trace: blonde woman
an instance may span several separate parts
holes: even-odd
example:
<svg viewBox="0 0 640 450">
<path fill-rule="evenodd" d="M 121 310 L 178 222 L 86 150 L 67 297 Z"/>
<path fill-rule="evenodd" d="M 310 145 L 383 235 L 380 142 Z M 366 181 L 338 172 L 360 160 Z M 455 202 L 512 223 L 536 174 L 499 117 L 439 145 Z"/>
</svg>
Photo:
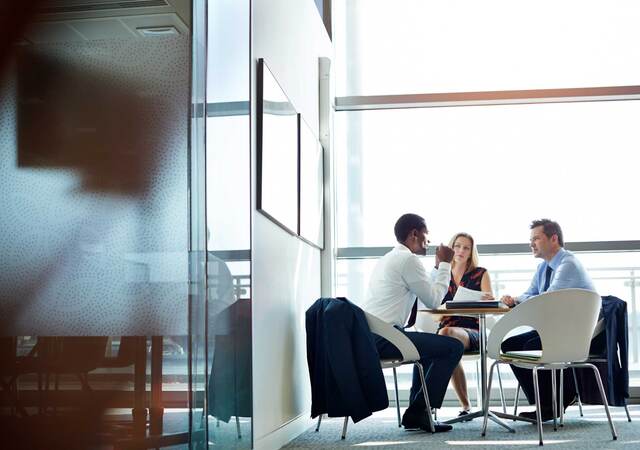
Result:
<svg viewBox="0 0 640 450">
<path fill-rule="evenodd" d="M 450 241 L 449 245 L 454 251 L 454 256 L 451 266 L 451 281 L 447 292 L 441 303 L 452 300 L 460 286 L 470 289 L 484 292 L 483 299 L 489 300 L 494 298 L 492 294 L 491 285 L 488 271 L 478 265 L 478 254 L 473 237 L 466 233 L 457 233 Z M 466 351 L 479 351 L 479 326 L 478 319 L 474 317 L 454 316 L 442 317 L 437 334 L 453 337 L 462 342 Z M 461 361 L 453 372 L 451 381 L 460 402 L 462 409 L 459 416 L 468 415 L 471 409 L 467 392 L 467 384 Z"/>
</svg>

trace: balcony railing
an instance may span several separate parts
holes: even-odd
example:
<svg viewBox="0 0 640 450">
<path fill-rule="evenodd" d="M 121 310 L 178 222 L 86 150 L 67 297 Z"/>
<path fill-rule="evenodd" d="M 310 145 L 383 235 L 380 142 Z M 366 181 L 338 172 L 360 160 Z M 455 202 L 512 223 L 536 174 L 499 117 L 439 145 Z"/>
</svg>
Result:
<svg viewBox="0 0 640 450">
<path fill-rule="evenodd" d="M 640 312 L 638 306 L 637 291 L 640 286 L 640 267 L 632 266 L 628 267 L 599 267 L 587 268 L 596 286 L 601 295 L 614 295 L 627 302 L 629 341 L 629 363 L 631 368 L 640 371 Z M 349 266 L 343 267 L 338 266 L 337 283 L 337 289 L 338 295 L 343 295 L 350 298 L 363 299 L 366 292 L 367 269 L 363 267 L 357 269 L 353 264 L 366 261 L 371 264 L 372 258 L 359 260 L 349 259 Z M 494 297 L 499 298 L 505 293 L 516 294 L 524 291 L 529 284 L 534 274 L 533 270 L 519 269 L 513 270 L 490 270 Z"/>
</svg>

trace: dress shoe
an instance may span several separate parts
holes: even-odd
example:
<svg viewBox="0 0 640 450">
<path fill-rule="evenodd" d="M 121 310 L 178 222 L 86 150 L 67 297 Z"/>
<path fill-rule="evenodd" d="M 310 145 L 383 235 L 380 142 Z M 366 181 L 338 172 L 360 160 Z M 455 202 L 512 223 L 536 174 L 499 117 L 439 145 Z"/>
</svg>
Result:
<svg viewBox="0 0 640 450">
<path fill-rule="evenodd" d="M 553 411 L 550 409 L 543 408 L 541 412 L 541 416 L 542 422 L 545 422 L 553 419 Z M 537 421 L 537 415 L 535 409 L 534 411 L 524 412 L 519 413 L 518 416 L 521 417 L 532 420 Z"/>
<path fill-rule="evenodd" d="M 405 412 L 402 419 L 402 424 L 406 430 L 421 430 L 431 432 L 431 430 L 425 412 L 416 414 L 417 413 Z M 452 430 L 452 425 L 436 422 L 434 422 L 434 432 L 444 432 Z"/>
<path fill-rule="evenodd" d="M 434 431 L 435 433 L 446 432 L 450 431 L 453 429 L 452 425 L 439 422 L 435 421 L 434 424 Z M 422 429 L 422 430 L 427 432 L 431 432 L 430 426 L 426 425 L 420 428 Z"/>
</svg>

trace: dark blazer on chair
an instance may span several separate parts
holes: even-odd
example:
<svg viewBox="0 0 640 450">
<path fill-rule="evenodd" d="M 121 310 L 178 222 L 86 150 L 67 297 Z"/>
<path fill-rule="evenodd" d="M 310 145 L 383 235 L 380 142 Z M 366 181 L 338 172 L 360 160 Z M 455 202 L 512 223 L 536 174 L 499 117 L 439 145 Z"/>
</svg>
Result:
<svg viewBox="0 0 640 450">
<path fill-rule="evenodd" d="M 311 382 L 312 396 L 311 416 L 314 418 L 321 414 L 326 413 L 331 417 L 351 416 L 354 423 L 366 418 L 373 412 L 387 408 L 389 404 L 385 382 L 373 336 L 370 331 L 363 311 L 345 298 L 320 298 L 306 312 L 307 357 Z"/>
<path fill-rule="evenodd" d="M 604 320 L 604 331 L 593 339 L 590 352 L 590 357 L 596 359 L 606 359 L 606 362 L 598 362 L 594 363 L 601 374 L 609 405 L 614 406 L 625 406 L 629 397 L 628 348 L 627 305 L 623 300 L 613 296 L 603 296 L 600 318 Z M 583 369 L 576 372 L 580 374 L 578 381 L 582 402 L 600 405 L 601 401 L 595 378 L 590 370 Z"/>
</svg>

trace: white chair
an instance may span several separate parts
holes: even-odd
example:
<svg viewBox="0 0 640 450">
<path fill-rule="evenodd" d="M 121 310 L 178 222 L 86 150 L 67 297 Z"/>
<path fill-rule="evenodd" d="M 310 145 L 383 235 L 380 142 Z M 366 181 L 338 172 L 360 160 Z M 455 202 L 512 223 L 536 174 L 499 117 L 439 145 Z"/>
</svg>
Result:
<svg viewBox="0 0 640 450">
<path fill-rule="evenodd" d="M 414 364 L 418 369 L 422 386 L 422 391 L 424 396 L 426 407 L 426 411 L 430 412 L 431 409 L 424 376 L 424 370 L 422 366 L 419 362 L 420 358 L 418 350 L 412 342 L 401 332 L 390 324 L 365 311 L 365 315 L 371 332 L 384 338 L 396 347 L 402 355 L 402 359 L 381 359 L 381 368 L 393 368 L 395 389 L 395 398 L 398 420 L 398 425 L 401 426 L 396 367 L 407 364 Z M 430 430 L 433 434 L 435 432 L 433 419 L 430 413 L 427 414 Z M 341 439 L 345 439 L 348 422 L 348 416 L 344 418 L 343 429 Z M 315 431 L 319 431 L 322 415 L 319 415 L 317 426 Z"/>
<path fill-rule="evenodd" d="M 493 370 L 498 364 L 511 364 L 533 370 L 533 377 L 536 401 L 537 426 L 539 437 L 539 444 L 543 446 L 543 437 L 538 380 L 538 370 L 551 370 L 552 390 L 552 404 L 554 419 L 554 430 L 557 430 L 556 378 L 556 370 L 574 367 L 587 367 L 594 371 L 609 423 L 613 440 L 618 438 L 612 421 L 600 375 L 595 366 L 587 362 L 591 340 L 601 306 L 601 298 L 596 292 L 580 289 L 567 289 L 545 293 L 534 297 L 521 304 L 496 322 L 488 339 L 487 349 L 489 357 L 495 360 L 491 367 L 488 386 L 491 390 Z M 522 326 L 534 328 L 541 337 L 542 351 L 517 352 L 501 353 L 501 343 L 509 331 Z M 485 413 L 482 431 L 482 437 L 487 433 L 488 414 Z M 484 408 L 488 412 L 488 397 Z"/>
<path fill-rule="evenodd" d="M 575 368 L 571 368 L 574 384 L 576 387 L 577 402 L 579 410 L 580 417 L 584 417 L 581 398 L 579 390 L 577 388 L 578 384 L 576 375 Z M 604 331 L 604 320 L 600 319 L 597 323 L 592 338 L 593 339 Z M 606 358 L 605 358 L 600 355 L 590 355 L 586 362 L 593 363 L 607 362 Z M 517 411 L 519 403 L 520 384 L 518 382 L 514 403 L 514 409 L 513 416 L 517 415 Z M 632 421 L 627 405 L 625 403 L 624 407 L 628 422 Z M 562 384 L 564 369 L 560 369 L 560 377 L 561 383 L 560 390 L 562 395 L 563 391 Z M 560 412 L 560 426 L 564 427 L 564 415 L 562 409 Z"/>
</svg>

